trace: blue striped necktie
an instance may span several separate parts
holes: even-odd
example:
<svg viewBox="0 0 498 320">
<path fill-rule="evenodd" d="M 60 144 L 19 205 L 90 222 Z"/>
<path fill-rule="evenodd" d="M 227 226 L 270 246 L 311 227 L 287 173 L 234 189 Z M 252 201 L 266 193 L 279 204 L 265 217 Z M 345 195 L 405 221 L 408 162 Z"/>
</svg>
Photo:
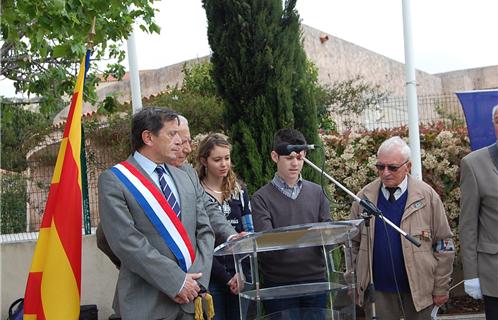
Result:
<svg viewBox="0 0 498 320">
<path fill-rule="evenodd" d="M 165 176 L 166 172 L 164 168 L 161 166 L 157 166 L 159 167 L 156 167 L 155 171 L 158 175 L 159 179 L 160 187 L 166 199 L 178 217 L 181 218 L 181 210 L 180 205 L 176 199 L 171 189 L 166 181 Z"/>
</svg>

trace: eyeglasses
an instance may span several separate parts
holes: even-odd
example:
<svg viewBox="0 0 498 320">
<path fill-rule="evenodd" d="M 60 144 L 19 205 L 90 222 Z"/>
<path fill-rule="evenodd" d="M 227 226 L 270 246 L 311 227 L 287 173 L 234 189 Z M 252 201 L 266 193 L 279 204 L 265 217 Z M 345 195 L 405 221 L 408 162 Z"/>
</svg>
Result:
<svg viewBox="0 0 498 320">
<path fill-rule="evenodd" d="M 385 171 L 383 170 L 387 167 L 388 170 L 392 172 L 395 172 L 400 168 L 407 163 L 408 163 L 409 160 L 406 160 L 406 161 L 399 165 L 391 164 L 386 165 L 381 163 L 380 163 L 375 164 L 375 167 L 380 171 Z"/>
</svg>

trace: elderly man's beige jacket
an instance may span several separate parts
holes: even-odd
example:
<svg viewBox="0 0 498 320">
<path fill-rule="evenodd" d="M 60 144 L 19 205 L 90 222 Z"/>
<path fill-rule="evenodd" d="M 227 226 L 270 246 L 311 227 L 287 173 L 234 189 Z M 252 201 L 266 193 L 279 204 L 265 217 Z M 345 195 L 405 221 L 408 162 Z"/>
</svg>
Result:
<svg viewBox="0 0 498 320">
<path fill-rule="evenodd" d="M 439 196 L 428 184 L 408 176 L 408 196 L 400 227 L 404 231 L 418 239 L 421 243 L 420 248 L 414 245 L 401 236 L 402 248 L 411 294 L 415 308 L 419 311 L 433 304 L 432 297 L 438 295 L 446 295 L 449 291 L 455 253 L 452 238 L 452 233 L 449 226 L 443 205 Z M 357 279 L 360 304 L 363 304 L 364 294 L 369 282 L 368 267 L 367 240 L 366 227 L 362 225 L 360 234 L 353 240 L 353 258 Z M 376 205 L 381 185 L 380 179 L 376 179 L 361 190 L 358 195 L 361 198 L 366 197 Z M 355 202 L 351 210 L 352 219 L 358 219 L 363 209 Z M 374 245 L 375 223 L 375 218 L 372 218 L 370 230 L 371 243 L 370 248 L 371 252 Z M 392 272 L 390 269 L 384 272 Z"/>
</svg>

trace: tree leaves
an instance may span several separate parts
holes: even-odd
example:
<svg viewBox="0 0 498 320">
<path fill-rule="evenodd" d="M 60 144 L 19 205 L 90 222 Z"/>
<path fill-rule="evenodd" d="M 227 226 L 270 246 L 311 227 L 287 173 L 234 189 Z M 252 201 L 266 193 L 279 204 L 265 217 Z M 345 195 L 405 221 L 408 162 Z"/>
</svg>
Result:
<svg viewBox="0 0 498 320">
<path fill-rule="evenodd" d="M 125 51 L 118 46 L 130 35 L 134 21 L 138 19 L 143 27 L 150 33 L 159 32 L 160 28 L 153 20 L 156 9 L 152 7 L 154 0 L 97 1 L 93 0 L 27 0 L 19 1 L 7 0 L 2 3 L 1 33 L 4 40 L 1 44 L 1 52 L 2 67 L 0 75 L 12 80 L 17 91 L 35 95 L 42 97 L 42 112 L 49 112 L 50 117 L 68 104 L 62 101 L 62 97 L 71 95 L 74 84 L 76 71 L 86 48 L 87 39 L 93 18 L 96 17 L 96 35 L 94 39 L 94 52 L 89 75 L 97 73 L 97 62 L 112 59 L 108 73 L 120 77 L 124 75 L 124 68 L 119 66 L 125 57 Z M 89 91 L 85 98 L 95 98 L 95 85 L 99 78 L 93 75 L 92 81 L 87 83 L 85 90 Z"/>
<path fill-rule="evenodd" d="M 274 166 L 270 158 L 273 136 L 276 130 L 285 127 L 296 128 L 303 132 L 309 144 L 318 142 L 316 102 L 314 96 L 317 86 L 316 77 L 307 74 L 307 60 L 302 44 L 299 17 L 295 8 L 295 1 L 286 1 L 283 9 L 281 0 L 231 1 L 202 0 L 208 19 L 208 39 L 212 49 L 213 77 L 219 95 L 224 101 L 224 122 L 230 136 L 233 147 L 232 157 L 237 166 L 238 173 L 247 184 L 251 192 L 265 183 L 273 176 Z M 314 174 L 310 168 L 307 178 Z M 316 157 L 310 153 L 310 158 Z"/>
</svg>

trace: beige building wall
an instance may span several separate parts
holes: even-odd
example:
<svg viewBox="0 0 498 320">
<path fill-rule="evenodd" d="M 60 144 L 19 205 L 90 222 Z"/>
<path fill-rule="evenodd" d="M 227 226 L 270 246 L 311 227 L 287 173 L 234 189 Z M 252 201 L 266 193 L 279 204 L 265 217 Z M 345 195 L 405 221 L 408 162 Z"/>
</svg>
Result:
<svg viewBox="0 0 498 320">
<path fill-rule="evenodd" d="M 114 290 L 117 279 L 118 271 L 110 261 L 101 251 L 97 249 L 95 235 L 83 236 L 82 247 L 82 270 L 81 293 L 81 304 L 96 304 L 99 311 L 99 319 L 107 319 L 112 313 L 112 302 L 114 294 Z M 7 319 L 9 306 L 15 300 L 24 296 L 27 278 L 33 255 L 36 242 L 34 240 L 14 243 L 4 243 L 0 244 L 1 295 L 0 299 L 1 307 L 1 319 Z"/>
<path fill-rule="evenodd" d="M 141 93 L 143 97 L 148 97 L 159 94 L 169 89 L 177 87 L 181 87 L 184 77 L 182 70 L 184 64 L 190 64 L 202 62 L 208 60 L 210 56 L 206 56 L 198 59 L 194 59 L 168 66 L 152 70 L 144 70 L 140 71 L 140 77 Z M 131 101 L 130 81 L 129 74 L 126 74 L 125 78 L 121 81 L 106 82 L 99 85 L 98 92 L 99 99 L 103 99 L 108 95 L 115 95 L 119 102 L 127 102 Z"/>
<path fill-rule="evenodd" d="M 303 26 L 304 47 L 308 57 L 318 67 L 319 81 L 322 84 L 331 84 L 337 81 L 343 81 L 351 79 L 357 75 L 361 75 L 369 82 L 380 85 L 383 89 L 389 91 L 392 96 L 405 96 L 405 75 L 404 64 L 321 31 L 305 25 Z M 440 94 L 442 89 L 442 84 L 440 78 L 421 71 L 416 71 L 416 79 L 418 84 L 416 92 L 420 95 L 431 95 Z M 326 40 L 322 42 L 319 37 L 326 37 Z"/>
<path fill-rule="evenodd" d="M 198 59 L 194 59 L 153 70 L 144 70 L 140 71 L 140 85 L 142 97 L 149 97 L 154 96 L 176 87 L 181 87 L 184 77 L 182 71 L 184 64 L 188 65 L 205 61 L 209 59 L 209 55 Z M 107 96 L 112 96 L 122 103 L 131 102 L 131 92 L 129 74 L 127 73 L 122 81 L 113 81 L 101 82 L 97 89 L 98 103 L 92 106 L 90 103 L 84 103 L 83 108 L 83 114 L 94 113 L 97 109 L 100 102 L 104 100 Z M 65 121 L 69 110 L 69 106 L 61 111 L 54 119 L 53 124 L 59 124 Z"/>
<path fill-rule="evenodd" d="M 498 66 L 489 66 L 487 67 L 476 68 L 470 69 L 460 70 L 436 74 L 436 76 L 440 77 L 442 81 L 442 91 L 445 93 L 453 93 L 459 91 L 479 90 L 488 89 L 493 89 L 498 88 Z"/>
<path fill-rule="evenodd" d="M 307 56 L 318 68 L 318 74 L 319 82 L 324 85 L 351 79 L 357 75 L 362 75 L 366 81 L 379 85 L 394 97 L 400 97 L 405 96 L 405 75 L 404 64 L 306 25 L 302 25 L 304 46 Z M 498 66 L 485 67 L 437 74 L 432 75 L 422 71 L 416 71 L 417 91 L 418 96 L 438 95 L 457 91 L 498 88 Z M 140 71 L 141 94 L 143 98 L 159 94 L 170 88 L 181 85 L 184 77 L 182 70 L 184 63 L 190 64 L 208 60 L 210 55 L 157 69 Z M 116 97 L 119 102 L 131 102 L 129 76 L 127 73 L 122 81 L 114 81 L 102 82 L 96 91 L 100 102 L 108 95 Z M 57 115 L 54 121 L 55 124 L 65 121 L 67 117 L 68 107 Z M 87 103 L 83 105 L 85 114 L 95 111 L 98 105 L 93 106 Z M 326 37 L 327 41 L 320 41 L 320 37 Z"/>
</svg>

